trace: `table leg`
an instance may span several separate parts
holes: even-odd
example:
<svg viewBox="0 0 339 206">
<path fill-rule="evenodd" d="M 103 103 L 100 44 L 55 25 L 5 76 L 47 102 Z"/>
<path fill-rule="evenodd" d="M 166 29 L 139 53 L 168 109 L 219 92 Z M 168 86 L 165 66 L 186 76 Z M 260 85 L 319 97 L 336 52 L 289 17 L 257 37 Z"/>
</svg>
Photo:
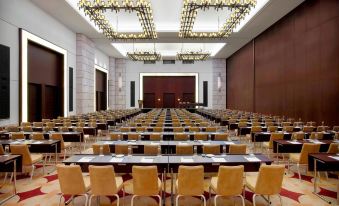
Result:
<svg viewBox="0 0 339 206">
<path fill-rule="evenodd" d="M 14 190 L 14 194 L 8 197 L 3 200 L 0 201 L 0 205 L 1 205 L 5 202 L 17 195 L 16 184 L 16 160 L 17 159 L 13 160 L 13 180 L 14 178 L 13 182 Z M 10 161 L 9 163 L 11 163 Z"/>
<path fill-rule="evenodd" d="M 316 193 L 316 189 L 317 175 L 317 170 L 316 172 L 317 168 L 316 163 L 317 163 L 315 157 L 314 160 L 314 193 Z"/>
<path fill-rule="evenodd" d="M 173 168 L 171 168 L 171 205 L 174 205 L 174 202 L 173 197 L 174 199 L 173 192 L 173 186 L 174 180 L 173 179 L 174 175 L 173 172 Z"/>
</svg>

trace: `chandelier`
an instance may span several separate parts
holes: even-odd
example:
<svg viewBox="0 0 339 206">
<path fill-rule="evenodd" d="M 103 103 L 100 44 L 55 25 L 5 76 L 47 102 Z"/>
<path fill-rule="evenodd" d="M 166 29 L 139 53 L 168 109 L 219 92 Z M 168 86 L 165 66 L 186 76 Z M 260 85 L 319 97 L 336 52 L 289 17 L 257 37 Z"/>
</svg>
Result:
<svg viewBox="0 0 339 206">
<path fill-rule="evenodd" d="M 106 0 L 108 1 L 100 0 L 96 0 L 92 2 L 89 0 L 80 0 L 78 5 L 79 9 L 83 9 L 85 13 L 99 28 L 107 38 L 111 40 L 122 39 L 157 39 L 157 34 L 155 28 L 151 6 L 149 0 L 138 0 L 135 5 L 132 0 L 124 0 L 120 5 L 118 0 Z M 134 34 L 132 33 L 129 34 L 119 33 L 114 29 L 109 21 L 104 14 L 107 10 L 118 12 L 122 11 L 129 12 L 136 12 L 143 31 L 143 33 Z"/>
<path fill-rule="evenodd" d="M 177 53 L 176 57 L 178 60 L 182 60 L 184 61 L 188 60 L 195 61 L 203 61 L 207 60 L 210 56 L 210 53 L 206 52 L 194 52 L 190 51 L 192 52 L 185 52 Z"/>
<path fill-rule="evenodd" d="M 237 24 L 239 24 L 250 11 L 250 9 L 256 5 L 256 0 L 185 0 L 181 15 L 181 24 L 179 33 L 179 37 L 184 38 L 227 38 L 233 31 Z M 216 10 L 227 8 L 231 10 L 231 14 L 222 27 L 218 32 L 193 32 L 193 26 L 199 9 L 202 10 L 211 9 L 209 8 L 213 8 Z"/>
<path fill-rule="evenodd" d="M 159 53 L 155 52 L 127 52 L 127 58 L 128 56 L 131 60 L 136 61 L 157 61 L 161 60 L 161 55 Z"/>
</svg>

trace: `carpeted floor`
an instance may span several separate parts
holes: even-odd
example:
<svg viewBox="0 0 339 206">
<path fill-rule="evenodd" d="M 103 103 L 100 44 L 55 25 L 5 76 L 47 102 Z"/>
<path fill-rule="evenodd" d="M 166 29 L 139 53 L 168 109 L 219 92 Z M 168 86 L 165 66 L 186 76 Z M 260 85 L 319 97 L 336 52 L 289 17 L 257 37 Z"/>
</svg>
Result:
<svg viewBox="0 0 339 206">
<path fill-rule="evenodd" d="M 18 194 L 3 205 L 8 206 L 51 206 L 58 205 L 60 189 L 56 173 L 53 166 L 48 166 L 46 169 L 52 173 L 42 176 L 42 169 L 38 167 L 32 181 L 26 176 L 18 176 L 17 186 Z M 300 182 L 297 174 L 291 172 L 284 176 L 283 187 L 281 192 L 283 205 L 311 205 L 315 206 L 330 205 L 325 202 L 313 194 L 313 176 L 302 176 L 302 181 Z M 336 201 L 336 194 L 338 179 L 336 178 L 327 178 L 323 177 L 319 184 L 318 194 L 322 194 L 335 205 Z M 123 177 L 126 187 L 126 196 L 121 199 L 121 205 L 129 206 L 132 192 L 131 177 L 129 174 L 124 174 Z M 181 198 L 180 205 L 186 205 L 184 206 L 195 205 L 200 205 L 200 199 L 192 197 Z M 147 197 L 145 198 L 138 198 L 135 205 L 145 205 L 149 206 L 153 205 L 157 205 L 156 199 Z M 7 183 L 0 187 L 0 199 L 3 199 L 9 195 L 14 187 Z M 234 199 L 220 198 L 217 205 L 240 205 L 240 199 Z M 100 205 L 115 205 L 115 198 L 102 197 L 100 200 Z M 166 205 L 170 205 L 170 178 L 166 181 L 168 182 L 166 190 Z M 252 205 L 252 193 L 246 189 L 246 205 Z M 84 205 L 84 197 L 79 197 L 75 199 L 75 205 Z M 208 191 L 209 178 L 206 178 L 205 191 L 205 195 L 208 200 L 209 196 Z M 257 205 L 268 205 L 261 197 L 257 197 Z M 272 197 L 272 205 L 280 205 L 279 198 L 277 197 Z M 96 205 L 96 201 L 94 200 L 92 205 Z M 253 173 L 248 173 L 245 175 L 253 175 Z M 118 194 L 122 197 L 122 191 Z"/>
</svg>

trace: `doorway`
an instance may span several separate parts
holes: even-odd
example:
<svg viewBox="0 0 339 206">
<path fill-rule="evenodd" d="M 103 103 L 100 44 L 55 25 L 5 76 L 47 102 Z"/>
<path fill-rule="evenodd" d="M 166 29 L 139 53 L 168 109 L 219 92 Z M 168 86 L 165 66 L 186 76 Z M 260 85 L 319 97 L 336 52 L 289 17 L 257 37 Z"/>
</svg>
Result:
<svg viewBox="0 0 339 206">
<path fill-rule="evenodd" d="M 173 93 L 163 93 L 163 108 L 175 108 L 175 94 Z"/>
</svg>

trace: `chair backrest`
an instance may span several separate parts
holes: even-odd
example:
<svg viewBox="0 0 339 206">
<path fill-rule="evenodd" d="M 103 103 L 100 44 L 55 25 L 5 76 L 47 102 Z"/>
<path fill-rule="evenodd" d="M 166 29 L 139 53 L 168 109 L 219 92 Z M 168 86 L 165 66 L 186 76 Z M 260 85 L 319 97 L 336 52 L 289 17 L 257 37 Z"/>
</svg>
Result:
<svg viewBox="0 0 339 206">
<path fill-rule="evenodd" d="M 139 132 L 145 132 L 146 130 L 146 128 L 144 127 L 136 127 L 136 131 Z"/>
<path fill-rule="evenodd" d="M 267 122 L 266 120 L 265 125 L 268 127 L 270 127 L 274 126 L 274 123 L 270 121 L 271 122 Z"/>
<path fill-rule="evenodd" d="M 252 126 L 261 126 L 261 123 L 259 122 L 252 122 Z"/>
<path fill-rule="evenodd" d="M 284 134 L 282 133 L 278 133 L 274 132 L 276 133 L 271 133 L 269 143 L 269 149 L 272 149 L 273 147 L 273 141 L 276 140 L 282 140 L 284 138 Z"/>
<path fill-rule="evenodd" d="M 30 126 L 31 126 L 31 123 L 29 122 L 21 122 L 21 127 Z"/>
<path fill-rule="evenodd" d="M 179 141 L 185 141 L 189 139 L 189 136 L 187 134 L 181 133 L 176 133 L 178 134 L 174 134 L 174 140 Z"/>
<path fill-rule="evenodd" d="M 160 141 L 161 139 L 161 134 L 160 133 L 158 134 L 153 133 L 151 134 L 150 135 L 150 140 L 153 141 Z"/>
<path fill-rule="evenodd" d="M 129 151 L 128 147 L 129 148 L 127 144 L 121 145 L 123 144 L 119 145 L 121 144 L 117 145 L 115 145 L 115 154 L 121 154 L 128 155 Z"/>
<path fill-rule="evenodd" d="M 189 127 L 189 131 L 192 132 L 199 132 L 200 130 L 200 128 L 198 127 Z"/>
<path fill-rule="evenodd" d="M 178 175 L 178 183 L 177 194 L 182 195 L 198 196 L 203 194 L 204 192 L 204 167 L 202 166 L 185 166 L 181 165 L 179 166 Z"/>
<path fill-rule="evenodd" d="M 160 150 L 160 149 L 159 145 L 144 145 L 144 154 L 147 155 L 158 155 Z"/>
<path fill-rule="evenodd" d="M 283 165 L 261 165 L 255 187 L 255 194 L 268 195 L 274 195 L 280 193 L 282 185 L 285 168 L 285 166 Z"/>
<path fill-rule="evenodd" d="M 206 127 L 206 132 L 216 132 L 217 131 L 217 127 Z"/>
<path fill-rule="evenodd" d="M 153 132 L 162 132 L 163 130 L 163 128 L 161 127 L 153 127 Z"/>
<path fill-rule="evenodd" d="M 68 165 L 70 166 L 62 165 L 57 165 L 57 171 L 60 187 L 62 193 L 69 195 L 85 194 L 86 190 L 84 181 L 81 169 L 79 165 Z"/>
<path fill-rule="evenodd" d="M 278 126 L 268 126 L 268 130 L 267 128 L 268 132 L 274 132 L 278 131 Z"/>
<path fill-rule="evenodd" d="M 175 127 L 180 127 L 181 125 L 181 123 L 179 122 L 172 122 L 172 126 Z"/>
<path fill-rule="evenodd" d="M 339 126 L 333 126 L 333 131 L 338 132 L 339 132 Z"/>
<path fill-rule="evenodd" d="M 32 135 L 32 139 L 35 140 L 44 140 L 45 139 L 43 133 L 34 132 Z"/>
<path fill-rule="evenodd" d="M 53 127 L 51 127 L 45 126 L 47 127 L 43 127 L 43 131 L 46 132 L 54 131 Z"/>
<path fill-rule="evenodd" d="M 25 139 L 25 136 L 23 132 L 12 132 L 11 134 L 10 132 L 11 139 L 15 140 L 20 139 Z"/>
<path fill-rule="evenodd" d="M 260 126 L 252 126 L 251 129 L 251 133 L 255 133 L 260 132 L 262 131 L 262 127 Z"/>
<path fill-rule="evenodd" d="M 128 140 L 139 140 L 140 139 L 140 135 L 138 134 L 128 134 Z"/>
<path fill-rule="evenodd" d="M 10 150 L 12 154 L 18 155 L 22 155 L 22 164 L 25 165 L 32 165 L 32 161 L 30 153 L 28 147 L 28 145 L 24 144 L 19 144 L 15 145 L 10 145 Z"/>
<path fill-rule="evenodd" d="M 338 146 L 339 148 L 339 143 L 331 143 L 329 146 L 327 153 L 338 153 L 339 151 Z"/>
<path fill-rule="evenodd" d="M 4 155 L 5 153 L 4 149 L 2 145 L 0 145 L 0 155 Z"/>
<path fill-rule="evenodd" d="M 216 141 L 227 141 L 228 139 L 228 134 L 226 133 L 222 133 L 224 134 L 215 134 L 214 139 Z"/>
<path fill-rule="evenodd" d="M 85 127 L 85 122 L 77 122 L 76 125 L 78 127 Z"/>
<path fill-rule="evenodd" d="M 318 126 L 317 128 L 317 132 L 327 131 L 329 128 L 328 126 Z"/>
<path fill-rule="evenodd" d="M 305 137 L 305 133 L 303 132 L 296 132 L 292 134 L 292 139 L 301 140 L 303 140 Z"/>
<path fill-rule="evenodd" d="M 59 132 L 69 132 L 69 128 L 64 126 L 63 127 L 59 127 Z"/>
<path fill-rule="evenodd" d="M 107 155 L 111 153 L 110 150 L 110 148 L 108 144 L 94 144 L 92 145 L 93 153 L 93 154 L 98 155 L 98 154 L 102 154 Z"/>
<path fill-rule="evenodd" d="M 200 140 L 207 141 L 208 139 L 208 135 L 204 133 L 198 133 L 194 134 L 194 140 Z"/>
<path fill-rule="evenodd" d="M 232 144 L 230 145 L 229 146 L 229 154 L 246 154 L 246 150 L 247 148 L 246 144 Z"/>
<path fill-rule="evenodd" d="M 220 145 L 204 145 L 203 148 L 203 153 L 206 154 L 213 154 L 217 155 L 221 153 L 220 150 Z"/>
<path fill-rule="evenodd" d="M 303 132 L 310 133 L 314 131 L 314 127 L 312 126 L 304 126 L 303 128 Z"/>
<path fill-rule="evenodd" d="M 294 130 L 293 126 L 283 126 L 283 131 L 288 132 L 293 132 L 293 128 Z"/>
<path fill-rule="evenodd" d="M 130 127 L 121 127 L 120 130 L 122 132 L 129 132 L 130 131 Z"/>
<path fill-rule="evenodd" d="M 23 126 L 22 129 L 22 131 L 27 132 L 33 132 L 33 130 L 31 126 Z"/>
<path fill-rule="evenodd" d="M 68 121 L 64 121 L 66 122 L 63 122 L 63 127 L 71 127 L 72 125 L 72 123 Z"/>
<path fill-rule="evenodd" d="M 209 123 L 207 122 L 200 122 L 199 125 L 199 127 L 205 127 L 209 126 Z M 196 120 L 196 122 L 197 122 L 197 121 Z"/>
<path fill-rule="evenodd" d="M 9 126 L 5 128 L 7 129 L 6 130 L 9 132 L 19 132 L 19 130 L 20 132 L 19 127 L 15 126 Z"/>
<path fill-rule="evenodd" d="M 193 155 L 194 151 L 193 153 L 193 146 L 191 145 L 176 145 L 176 154 L 179 155 Z"/>
<path fill-rule="evenodd" d="M 65 147 L 63 137 L 61 133 L 51 133 L 50 135 L 50 139 L 55 140 L 60 140 L 61 150 L 65 149 Z"/>
<path fill-rule="evenodd" d="M 33 122 L 33 127 L 43 127 L 43 122 Z"/>
<path fill-rule="evenodd" d="M 324 135 L 324 133 L 320 132 L 312 132 L 309 138 L 312 139 L 323 139 Z"/>
<path fill-rule="evenodd" d="M 109 133 L 110 139 L 110 140 L 114 141 L 121 140 L 121 135 L 120 134 L 112 133 L 110 135 Z"/>
<path fill-rule="evenodd" d="M 246 127 L 247 127 L 247 122 L 245 121 L 243 122 L 239 122 L 238 125 L 239 128 Z"/>
<path fill-rule="evenodd" d="M 282 122 L 282 126 L 284 127 L 287 126 L 291 126 L 291 122 Z M 293 127 L 292 126 L 292 128 L 293 128 Z"/>
<path fill-rule="evenodd" d="M 184 132 L 184 128 L 182 127 L 173 127 L 173 132 Z"/>
<path fill-rule="evenodd" d="M 102 196 L 110 196 L 116 194 L 118 191 L 118 187 L 117 189 L 115 174 L 113 166 L 107 165 L 109 166 L 98 166 L 90 165 L 89 168 L 91 191 L 93 195 Z"/>
<path fill-rule="evenodd" d="M 134 166 L 132 167 L 133 187 L 133 194 L 136 195 L 147 196 L 158 195 L 160 188 L 159 189 L 158 175 L 158 171 L 156 166 Z"/>
<path fill-rule="evenodd" d="M 53 122 L 47 122 L 46 125 L 47 127 L 51 127 L 51 128 L 55 127 L 55 123 Z"/>
<path fill-rule="evenodd" d="M 84 131 L 83 127 L 78 126 L 74 128 L 74 131 L 77 132 L 84 133 Z"/>
<path fill-rule="evenodd" d="M 241 194 L 243 189 L 243 178 L 244 168 L 243 164 L 238 166 L 219 166 L 218 174 L 217 187 L 217 192 L 216 190 L 217 195 L 232 196 Z"/>
<path fill-rule="evenodd" d="M 318 144 L 308 143 L 304 143 L 302 147 L 302 149 L 300 155 L 299 164 L 308 164 L 308 154 L 311 153 L 318 153 L 320 149 L 320 146 L 322 145 Z"/>
</svg>

